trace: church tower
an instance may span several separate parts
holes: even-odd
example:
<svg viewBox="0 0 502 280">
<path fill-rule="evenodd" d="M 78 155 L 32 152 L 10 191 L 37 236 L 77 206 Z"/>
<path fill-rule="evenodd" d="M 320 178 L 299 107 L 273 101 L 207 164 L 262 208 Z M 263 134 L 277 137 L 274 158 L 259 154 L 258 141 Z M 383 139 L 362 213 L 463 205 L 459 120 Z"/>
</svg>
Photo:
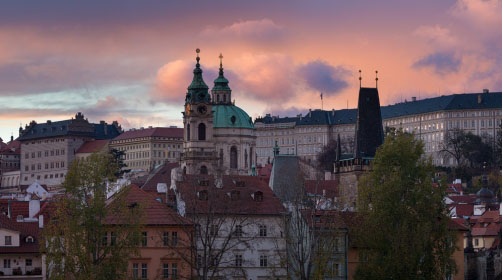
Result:
<svg viewBox="0 0 502 280">
<path fill-rule="evenodd" d="M 219 74 L 217 78 L 214 82 L 214 86 L 211 92 L 212 92 L 212 99 L 214 104 L 226 104 L 228 105 L 232 103 L 231 100 L 231 90 L 229 86 L 228 87 L 229 82 L 224 76 L 222 61 L 223 57 L 221 53 L 219 57 L 220 59 L 220 63 Z"/>
<path fill-rule="evenodd" d="M 197 49 L 196 66 L 193 72 L 194 76 L 192 81 L 188 88 L 185 100 L 185 109 L 183 113 L 184 133 L 184 137 L 183 152 L 181 160 L 181 166 L 185 174 L 211 174 L 218 159 L 217 158 L 213 141 L 213 110 L 208 86 L 205 83 L 202 76 L 202 70 L 199 63 L 200 59 L 199 54 L 201 50 Z"/>
</svg>

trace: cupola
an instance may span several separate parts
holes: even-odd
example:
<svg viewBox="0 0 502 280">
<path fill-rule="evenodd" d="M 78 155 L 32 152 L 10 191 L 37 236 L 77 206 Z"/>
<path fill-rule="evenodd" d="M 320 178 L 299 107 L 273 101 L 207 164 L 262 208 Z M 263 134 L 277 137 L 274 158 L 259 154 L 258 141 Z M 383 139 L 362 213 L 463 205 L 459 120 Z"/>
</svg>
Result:
<svg viewBox="0 0 502 280">
<path fill-rule="evenodd" d="M 219 104 L 231 104 L 231 90 L 228 85 L 229 81 L 225 78 L 222 65 L 222 61 L 223 57 L 221 53 L 219 57 L 220 59 L 220 63 L 219 74 L 217 78 L 214 82 L 214 86 L 212 90 L 212 99 L 214 103 Z"/>
<path fill-rule="evenodd" d="M 188 93 L 187 91 L 186 97 L 185 104 L 208 103 L 210 102 L 210 96 L 208 92 L 208 87 L 205 83 L 202 76 L 202 70 L 200 67 L 200 56 L 199 58 L 200 49 L 196 49 L 197 56 L 196 59 L 197 63 L 195 69 L 193 70 L 194 76 L 192 81 L 188 88 Z"/>
</svg>

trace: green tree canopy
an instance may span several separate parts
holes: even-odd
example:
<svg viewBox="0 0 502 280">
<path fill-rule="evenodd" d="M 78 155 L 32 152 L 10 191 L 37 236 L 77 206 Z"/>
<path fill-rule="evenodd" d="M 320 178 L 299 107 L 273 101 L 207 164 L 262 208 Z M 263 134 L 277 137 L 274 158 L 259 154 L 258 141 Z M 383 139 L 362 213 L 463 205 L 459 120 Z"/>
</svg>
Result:
<svg viewBox="0 0 502 280">
<path fill-rule="evenodd" d="M 73 161 L 63 184 L 66 193 L 55 203 L 56 207 L 43 231 L 42 251 L 47 257 L 49 279 L 127 279 L 127 267 L 129 257 L 135 253 L 140 236 L 141 206 L 130 207 L 125 200 L 126 190 L 115 193 L 111 200 L 107 200 L 107 183 L 114 181 L 118 168 L 118 162 L 109 154 L 93 154 L 86 159 Z"/>
<path fill-rule="evenodd" d="M 449 218 L 447 214 L 447 208 L 443 201 L 446 188 L 444 183 L 436 187 L 432 181 L 434 169 L 429 159 L 423 159 L 423 144 L 412 135 L 398 132 L 388 134 L 383 145 L 378 149 L 372 165 L 372 171 L 359 180 L 359 219 L 361 223 L 356 230 L 356 243 L 360 251 L 360 258 L 362 262 L 358 267 L 356 273 L 356 279 L 444 279 L 449 275 L 455 272 L 456 268 L 452 255 L 455 250 L 455 235 L 448 228 Z"/>
</svg>

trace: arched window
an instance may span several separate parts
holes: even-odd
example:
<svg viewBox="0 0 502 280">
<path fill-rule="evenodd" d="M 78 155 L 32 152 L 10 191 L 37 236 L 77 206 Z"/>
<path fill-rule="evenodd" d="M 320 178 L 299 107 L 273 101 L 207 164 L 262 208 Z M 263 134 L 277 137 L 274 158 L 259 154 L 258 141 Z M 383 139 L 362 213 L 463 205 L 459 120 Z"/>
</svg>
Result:
<svg viewBox="0 0 502 280">
<path fill-rule="evenodd" d="M 185 165 L 183 168 L 183 174 L 186 174 L 187 169 Z"/>
<path fill-rule="evenodd" d="M 232 146 L 230 150 L 230 168 L 235 169 L 237 169 L 238 156 L 237 149 L 235 146 Z"/>
<path fill-rule="evenodd" d="M 208 172 L 208 171 L 206 166 L 204 165 L 202 166 L 201 166 L 200 170 L 200 174 L 204 175 L 209 173 Z"/>
<path fill-rule="evenodd" d="M 251 146 L 249 156 L 249 166 L 252 167 L 253 165 L 253 149 Z"/>
<path fill-rule="evenodd" d="M 198 127 L 198 140 L 206 140 L 206 127 L 204 123 L 200 123 Z"/>
<path fill-rule="evenodd" d="M 248 155 L 247 150 L 245 150 L 244 159 L 245 164 L 245 168 L 248 168 L 248 163 L 247 158 L 248 160 Z"/>
<path fill-rule="evenodd" d="M 226 102 L 226 95 L 223 95 L 223 102 L 227 103 Z"/>
<path fill-rule="evenodd" d="M 220 100 L 220 95 L 218 93 L 217 97 L 217 101 L 219 104 Z"/>
<path fill-rule="evenodd" d="M 187 124 L 187 141 L 190 141 L 190 124 Z"/>
</svg>

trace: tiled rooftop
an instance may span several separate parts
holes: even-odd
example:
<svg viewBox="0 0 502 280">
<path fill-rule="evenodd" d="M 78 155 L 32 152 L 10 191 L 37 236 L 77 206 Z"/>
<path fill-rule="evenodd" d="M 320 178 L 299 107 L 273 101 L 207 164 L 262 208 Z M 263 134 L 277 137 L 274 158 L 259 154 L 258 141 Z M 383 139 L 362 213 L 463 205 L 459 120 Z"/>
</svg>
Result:
<svg viewBox="0 0 502 280">
<path fill-rule="evenodd" d="M 183 128 L 159 127 L 154 128 L 138 129 L 126 131 L 119 136 L 113 139 L 113 141 L 119 140 L 139 138 L 142 137 L 160 137 L 179 138 L 183 138 Z"/>
</svg>

